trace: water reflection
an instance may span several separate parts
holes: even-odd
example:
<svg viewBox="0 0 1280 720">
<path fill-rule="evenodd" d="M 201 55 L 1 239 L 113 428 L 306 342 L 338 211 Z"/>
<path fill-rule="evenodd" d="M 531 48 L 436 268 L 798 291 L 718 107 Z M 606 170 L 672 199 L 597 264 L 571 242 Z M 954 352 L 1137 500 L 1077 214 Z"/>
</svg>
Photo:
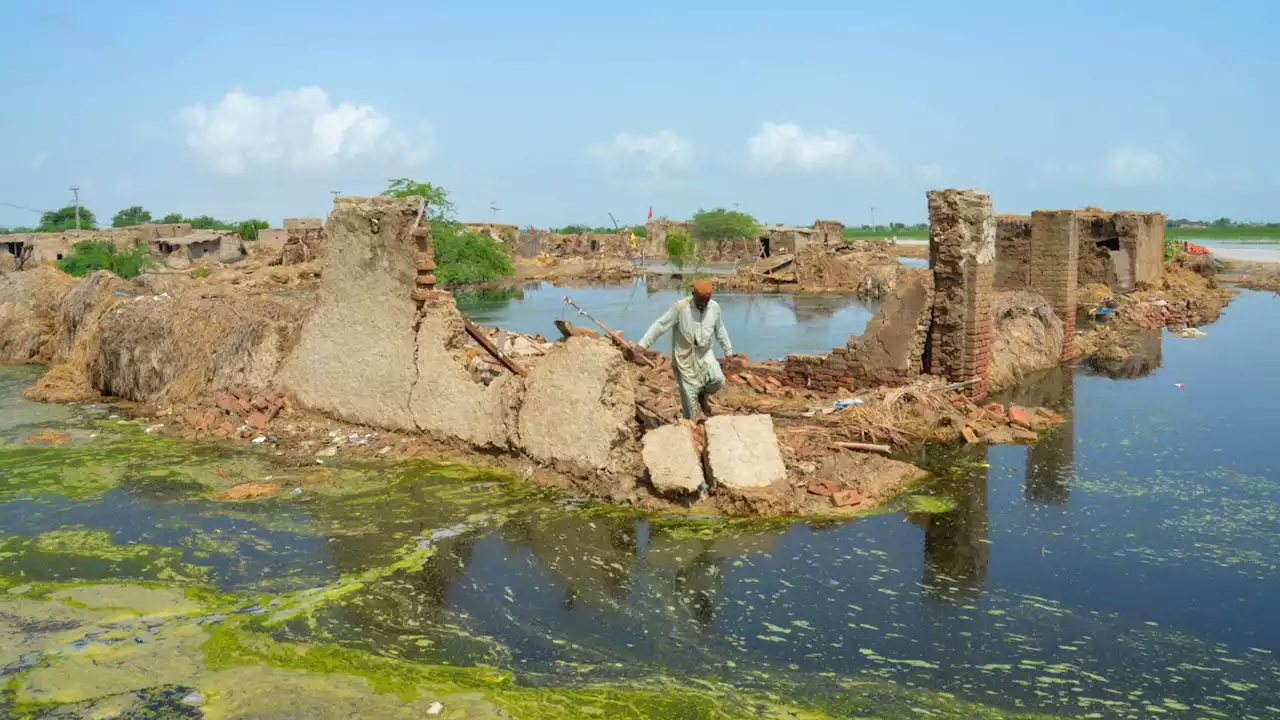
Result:
<svg viewBox="0 0 1280 720">
<path fill-rule="evenodd" d="M 988 538 L 989 524 L 987 451 L 985 447 L 965 453 L 968 471 L 948 484 L 948 495 L 955 500 L 955 508 L 949 512 L 916 516 L 913 521 L 924 530 L 922 586 L 925 594 L 932 599 L 951 602 L 968 602 L 980 596 L 986 581 L 990 548 Z"/>
</svg>

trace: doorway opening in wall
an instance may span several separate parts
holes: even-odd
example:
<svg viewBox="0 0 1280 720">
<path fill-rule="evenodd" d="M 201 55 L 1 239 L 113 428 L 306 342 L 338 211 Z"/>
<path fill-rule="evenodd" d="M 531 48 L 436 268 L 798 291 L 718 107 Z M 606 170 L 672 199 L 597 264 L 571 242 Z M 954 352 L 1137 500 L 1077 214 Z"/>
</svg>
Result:
<svg viewBox="0 0 1280 720">
<path fill-rule="evenodd" d="M 24 243 L 20 242 L 6 242 L 4 245 L 5 251 L 14 257 L 18 257 L 22 254 Z"/>
<path fill-rule="evenodd" d="M 1097 241 L 1097 246 L 1113 251 L 1120 251 L 1120 242 L 1118 237 L 1116 238 L 1109 238 Z"/>
<path fill-rule="evenodd" d="M 767 258 L 771 257 L 771 239 L 767 237 L 759 237 L 760 255 L 763 257 Z"/>
<path fill-rule="evenodd" d="M 599 244 L 597 240 L 593 238 L 589 242 L 589 248 L 591 252 L 595 252 L 599 250 Z"/>
<path fill-rule="evenodd" d="M 56 255 L 56 259 L 60 261 L 61 260 L 63 260 L 63 254 L 60 253 Z"/>
</svg>

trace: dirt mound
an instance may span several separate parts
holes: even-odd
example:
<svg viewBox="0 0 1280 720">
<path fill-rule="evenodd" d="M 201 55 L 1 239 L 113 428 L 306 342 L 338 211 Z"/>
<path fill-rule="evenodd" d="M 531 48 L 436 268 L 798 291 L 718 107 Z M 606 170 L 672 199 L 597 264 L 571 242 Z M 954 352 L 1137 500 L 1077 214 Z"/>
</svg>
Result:
<svg viewBox="0 0 1280 720">
<path fill-rule="evenodd" d="M 989 369 L 989 387 L 992 392 L 1012 387 L 1027 373 L 1056 365 L 1060 362 L 1064 340 L 1063 325 L 1046 300 L 1036 292 L 996 292 L 993 303 L 994 325 L 995 332 L 991 349 Z"/>
<path fill-rule="evenodd" d="M 270 385 L 278 366 L 292 346 L 308 304 L 295 299 L 264 296 L 210 299 L 193 296 L 170 297 L 162 295 L 138 297 L 115 306 L 99 318 L 97 327 L 86 330 L 86 337 L 96 337 L 96 342 L 86 344 L 79 363 L 67 365 L 83 373 L 94 393 L 157 404 L 179 403 L 233 388 L 263 389 Z"/>
<path fill-rule="evenodd" d="M 15 363 L 38 363 L 50 361 L 57 350 L 60 303 L 75 283 L 75 279 L 52 267 L 38 267 L 31 270 L 0 275 L 0 362 Z"/>
<path fill-rule="evenodd" d="M 1118 326 L 1134 328 L 1156 328 L 1177 325 L 1199 326 L 1215 321 L 1232 298 L 1234 292 L 1217 286 L 1214 282 L 1184 265 L 1177 259 L 1166 263 L 1161 277 L 1153 283 L 1140 283 L 1138 291 L 1118 297 L 1114 323 Z"/>
<path fill-rule="evenodd" d="M 786 256 L 780 256 L 759 260 L 731 275 L 716 280 L 721 288 L 757 291 L 764 289 L 777 289 L 792 292 L 854 292 L 863 298 L 882 298 L 892 291 L 905 268 L 891 255 L 879 252 L 843 250 L 835 253 L 820 247 L 806 247 L 798 253 L 790 264 L 785 264 Z M 774 271 L 766 273 L 766 270 L 775 267 Z"/>
</svg>

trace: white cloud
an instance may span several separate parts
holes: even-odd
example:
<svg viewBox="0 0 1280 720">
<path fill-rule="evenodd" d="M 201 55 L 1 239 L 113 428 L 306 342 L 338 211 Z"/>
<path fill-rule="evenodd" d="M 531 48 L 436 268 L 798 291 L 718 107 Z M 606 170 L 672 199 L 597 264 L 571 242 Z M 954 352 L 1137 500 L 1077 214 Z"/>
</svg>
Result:
<svg viewBox="0 0 1280 720">
<path fill-rule="evenodd" d="M 28 169 L 33 170 L 39 170 L 43 168 L 49 156 L 48 152 L 39 152 L 30 158 L 27 164 Z"/>
<path fill-rule="evenodd" d="M 942 166 L 935 164 L 928 164 L 918 168 L 917 174 L 921 182 L 927 185 L 936 185 L 942 182 L 946 176 L 946 172 Z"/>
<path fill-rule="evenodd" d="M 587 151 L 610 172 L 627 171 L 639 171 L 656 178 L 690 169 L 693 163 L 693 154 L 690 142 L 671 131 L 664 130 L 648 136 L 617 133 L 611 142 L 591 144 Z"/>
<path fill-rule="evenodd" d="M 252 96 L 239 89 L 230 90 L 214 107 L 198 104 L 182 108 L 178 121 L 186 128 L 186 143 L 217 171 L 227 174 L 239 174 L 252 167 L 288 167 L 295 170 L 317 170 L 330 168 L 343 161 L 365 158 L 398 158 L 413 165 L 425 159 L 425 144 L 414 145 L 401 133 L 392 128 L 392 120 L 371 106 L 344 102 L 333 105 L 324 89 L 310 86 L 269 96 Z"/>
<path fill-rule="evenodd" d="M 871 138 L 829 129 L 820 134 L 810 134 L 796 124 L 764 122 L 758 133 L 750 137 L 746 142 L 752 168 L 766 172 L 787 168 L 808 172 L 833 171 L 845 171 L 857 173 L 870 173 L 888 170 L 888 158 Z"/>
<path fill-rule="evenodd" d="M 1123 185 L 1139 185 L 1152 183 L 1161 180 L 1165 174 L 1161 157 L 1152 151 L 1129 148 L 1119 148 L 1111 152 L 1105 166 L 1106 175 L 1112 182 Z"/>
</svg>

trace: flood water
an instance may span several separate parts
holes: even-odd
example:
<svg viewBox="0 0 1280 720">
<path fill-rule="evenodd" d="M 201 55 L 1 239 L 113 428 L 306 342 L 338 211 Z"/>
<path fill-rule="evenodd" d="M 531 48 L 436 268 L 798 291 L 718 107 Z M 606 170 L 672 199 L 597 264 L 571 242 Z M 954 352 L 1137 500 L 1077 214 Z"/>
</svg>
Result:
<svg viewBox="0 0 1280 720">
<path fill-rule="evenodd" d="M 20 389 L 38 374 L 22 367 L 0 369 L 0 579 L 0 716 L 103 717 L 106 710 L 145 709 L 159 717 L 421 717 L 439 700 L 445 717 L 1267 718 L 1280 716 L 1280 575 L 1280 462 L 1273 451 L 1280 384 L 1273 381 L 1270 352 L 1280 325 L 1280 298 L 1245 292 L 1202 339 L 1149 338 L 1135 378 L 1118 380 L 1083 369 L 1045 374 L 1007 399 L 1058 406 L 1071 420 L 1035 445 L 922 453 L 942 479 L 922 490 L 935 500 L 845 523 L 753 522 L 634 515 L 456 467 L 416 464 L 280 468 L 269 452 L 185 444 L 145 435 L 138 424 L 94 408 L 47 408 L 21 402 Z M 266 500 L 227 503 L 213 498 L 218 489 L 268 477 L 301 491 Z M 39 448 L 21 442 L 45 427 L 68 431 L 70 444 Z M 599 310 L 609 298 L 575 291 Z"/>
<path fill-rule="evenodd" d="M 606 285 L 591 287 L 560 287 L 540 281 L 516 288 L 476 293 L 455 293 L 459 309 L 477 323 L 553 338 L 559 336 L 553 322 L 560 318 L 594 330 L 594 323 L 563 301 L 567 297 L 610 329 L 623 332 L 626 338 L 637 342 L 650 325 L 676 301 L 688 294 L 678 278 L 650 276 L 625 285 Z M 873 305 L 848 295 L 717 292 L 716 296 L 735 352 L 755 359 L 780 358 L 789 353 L 825 353 L 834 347 L 845 345 L 850 334 L 860 334 L 875 310 Z M 656 346 L 664 351 L 670 350 L 670 340 L 663 340 Z"/>
</svg>

